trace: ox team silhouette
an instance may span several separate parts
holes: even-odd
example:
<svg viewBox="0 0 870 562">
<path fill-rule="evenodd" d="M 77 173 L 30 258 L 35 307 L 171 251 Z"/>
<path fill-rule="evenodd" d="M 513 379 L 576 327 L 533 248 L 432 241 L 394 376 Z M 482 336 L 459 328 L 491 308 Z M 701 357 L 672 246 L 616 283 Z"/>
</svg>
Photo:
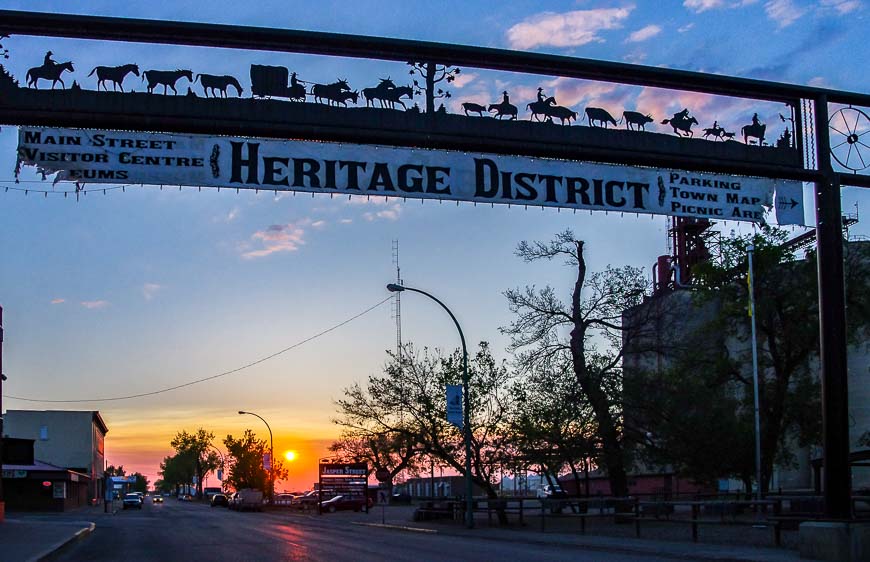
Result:
<svg viewBox="0 0 870 562">
<path fill-rule="evenodd" d="M 348 107 L 364 101 L 366 108 L 393 110 L 420 111 L 419 106 L 408 107 L 421 92 L 418 84 L 396 85 L 390 77 L 380 78 L 377 85 L 357 90 L 351 88 L 346 78 L 325 84 L 303 81 L 286 67 L 251 64 L 250 72 L 252 97 L 270 99 L 279 98 L 295 102 L 311 101 L 333 107 Z M 195 74 L 190 69 L 161 70 L 151 69 L 141 72 L 137 63 L 117 66 L 96 66 L 87 76 L 97 78 L 97 91 L 109 92 L 107 82 L 111 83 L 113 92 L 128 93 L 134 90 L 125 90 L 124 81 L 131 74 L 141 78 L 148 93 L 166 95 L 179 95 L 178 82 L 183 79 L 188 81 L 187 96 L 197 97 L 192 88 L 198 83 L 205 98 L 229 98 L 233 93 L 241 98 L 245 90 L 239 81 L 231 75 Z M 578 122 L 578 111 L 558 104 L 554 96 L 547 96 L 539 86 L 536 99 L 525 105 L 530 121 L 567 126 Z M 603 107 L 586 107 L 579 122 L 586 121 L 591 128 L 617 128 L 624 123 L 626 130 L 644 132 L 647 124 L 654 122 L 653 115 L 625 109 L 619 121 Z M 50 81 L 52 91 L 59 82 L 62 89 L 67 89 L 62 75 L 75 72 L 72 61 L 58 63 L 52 59 L 53 52 L 48 51 L 41 66 L 30 68 L 26 75 L 27 88 L 39 89 L 39 80 Z M 510 101 L 509 91 L 503 91 L 501 101 L 489 104 L 468 101 L 459 104 L 466 117 L 490 117 L 497 120 L 518 121 L 519 108 Z M 687 107 L 659 123 L 671 127 L 676 136 L 694 138 L 693 126 L 700 124 Z M 744 144 L 765 145 L 766 126 L 754 113 L 751 123 L 739 129 Z M 715 120 L 711 127 L 704 128 L 701 138 L 714 141 L 734 141 L 737 133 L 727 131 Z M 786 128 L 774 145 L 781 148 L 792 148 L 792 133 Z M 81 90 L 76 81 L 70 89 Z"/>
</svg>

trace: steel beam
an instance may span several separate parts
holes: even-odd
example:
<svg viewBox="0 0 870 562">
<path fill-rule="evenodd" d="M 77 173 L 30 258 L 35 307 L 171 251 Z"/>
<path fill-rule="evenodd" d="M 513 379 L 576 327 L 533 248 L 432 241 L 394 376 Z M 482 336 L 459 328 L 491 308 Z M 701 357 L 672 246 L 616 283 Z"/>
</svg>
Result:
<svg viewBox="0 0 870 562">
<path fill-rule="evenodd" d="M 848 396 L 848 391 L 843 238 L 839 176 L 832 171 L 830 159 L 830 139 L 827 125 L 816 129 L 820 173 L 824 174 L 824 179 L 816 183 L 815 195 L 816 205 L 817 258 L 818 276 L 821 380 L 824 463 L 823 489 L 826 516 L 835 519 L 850 519 L 852 515 L 851 506 L 851 483 Z M 827 100 L 823 96 L 815 102 L 816 123 L 828 124 Z"/>
<path fill-rule="evenodd" d="M 48 36 L 146 43 L 158 43 L 281 52 L 288 52 L 395 61 L 434 61 L 445 64 L 549 76 L 567 77 L 789 103 L 826 96 L 830 102 L 870 107 L 870 95 L 751 79 L 564 56 L 391 38 L 257 27 L 79 15 L 0 10 L 0 34 Z"/>
</svg>

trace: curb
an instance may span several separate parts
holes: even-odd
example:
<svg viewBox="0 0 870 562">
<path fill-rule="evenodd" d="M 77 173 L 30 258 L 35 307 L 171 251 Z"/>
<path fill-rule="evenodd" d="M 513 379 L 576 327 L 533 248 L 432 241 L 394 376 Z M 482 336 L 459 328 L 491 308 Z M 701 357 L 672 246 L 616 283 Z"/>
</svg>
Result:
<svg viewBox="0 0 870 562">
<path fill-rule="evenodd" d="M 29 559 L 28 562 L 40 562 L 44 560 L 48 560 L 54 555 L 66 547 L 71 545 L 76 542 L 83 539 L 88 536 L 94 531 L 96 526 L 94 522 L 89 522 L 87 527 L 80 528 L 72 537 L 54 544 L 41 553 Z"/>
<path fill-rule="evenodd" d="M 439 530 L 391 524 L 390 524 L 356 522 L 351 522 L 352 525 L 371 527 L 411 532 L 431 534 L 443 534 L 438 531 Z"/>
</svg>

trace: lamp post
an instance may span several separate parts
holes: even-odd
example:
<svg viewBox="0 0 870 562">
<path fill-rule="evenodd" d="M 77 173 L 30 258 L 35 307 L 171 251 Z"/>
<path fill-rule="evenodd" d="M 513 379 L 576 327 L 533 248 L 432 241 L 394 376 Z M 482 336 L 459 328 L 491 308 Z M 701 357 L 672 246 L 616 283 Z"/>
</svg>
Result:
<svg viewBox="0 0 870 562">
<path fill-rule="evenodd" d="M 216 446 L 211 443 L 208 443 L 209 446 L 213 448 L 217 452 L 218 452 L 221 458 L 221 471 L 225 470 L 225 457 L 223 453 Z M 218 478 L 220 486 L 223 491 L 223 478 Z"/>
<path fill-rule="evenodd" d="M 393 292 L 412 291 L 428 297 L 433 300 L 445 310 L 453 321 L 458 331 L 461 340 L 463 356 L 463 370 L 462 374 L 464 402 L 463 435 L 465 450 L 466 522 L 466 526 L 470 529 L 474 527 L 473 514 L 473 488 L 472 483 L 470 409 L 468 363 L 468 356 L 465 338 L 461 328 L 456 318 L 452 312 L 444 303 L 434 296 L 422 290 L 392 283 L 386 286 L 387 290 Z"/>
<path fill-rule="evenodd" d="M 758 364 L 756 332 L 755 308 L 754 287 L 753 259 L 754 251 L 754 245 L 750 244 L 747 248 L 748 260 L 748 278 L 749 304 L 750 308 L 749 313 L 751 321 L 751 338 L 753 370 L 754 402 L 755 448 L 756 479 L 757 481 L 757 498 L 760 503 L 762 498 L 761 442 L 760 427 L 760 408 Z M 760 517 L 760 504 L 757 508 Z"/>
<path fill-rule="evenodd" d="M 247 414 L 257 417 L 263 421 L 269 431 L 270 437 L 270 451 L 269 498 L 270 506 L 273 502 L 274 488 L 274 466 L 275 458 L 274 460 L 273 438 L 271 428 L 264 418 L 255 413 L 246 411 L 238 411 L 238 414 L 243 415 Z"/>
</svg>

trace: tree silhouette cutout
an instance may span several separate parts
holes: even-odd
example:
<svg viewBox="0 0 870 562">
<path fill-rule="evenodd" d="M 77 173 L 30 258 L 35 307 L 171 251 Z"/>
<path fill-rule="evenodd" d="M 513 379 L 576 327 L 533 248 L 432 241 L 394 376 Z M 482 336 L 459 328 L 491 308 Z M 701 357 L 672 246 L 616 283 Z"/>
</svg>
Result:
<svg viewBox="0 0 870 562">
<path fill-rule="evenodd" d="M 4 66 L 5 65 L 0 64 L 0 87 L 17 87 L 18 83 Z M 0 43 L 0 56 L 4 59 L 9 59 L 9 51 Z M 4 39 L 9 39 L 8 35 L 0 34 L 0 42 Z"/>
<path fill-rule="evenodd" d="M 426 100 L 426 112 L 430 114 L 435 113 L 435 100 L 443 98 L 451 98 L 450 92 L 440 88 L 436 89 L 436 84 L 445 81 L 449 83 L 454 81 L 456 76 L 462 72 L 459 68 L 455 68 L 450 65 L 441 65 L 431 62 L 422 63 L 418 62 L 407 62 L 411 69 L 409 75 L 419 74 L 425 81 L 425 85 L 421 85 L 416 78 L 413 83 L 417 87 L 422 89 L 425 94 Z"/>
</svg>

